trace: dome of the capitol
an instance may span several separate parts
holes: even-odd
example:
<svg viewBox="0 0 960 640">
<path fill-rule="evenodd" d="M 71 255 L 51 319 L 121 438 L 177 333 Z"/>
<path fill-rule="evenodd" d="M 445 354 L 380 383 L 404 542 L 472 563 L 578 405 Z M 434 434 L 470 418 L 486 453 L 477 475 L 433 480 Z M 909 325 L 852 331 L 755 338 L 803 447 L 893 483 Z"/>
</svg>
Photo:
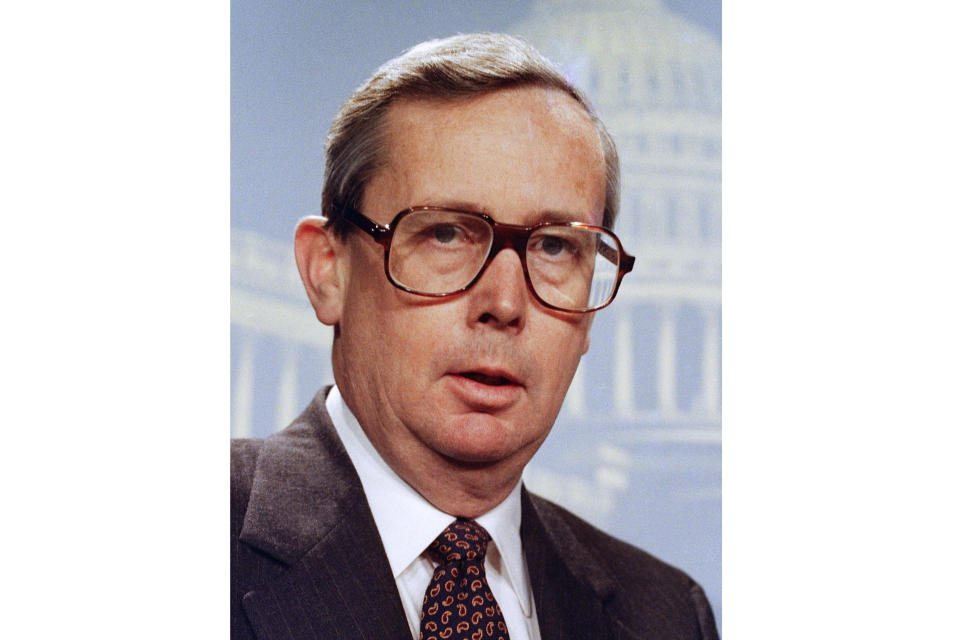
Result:
<svg viewBox="0 0 960 640">
<path fill-rule="evenodd" d="M 514 31 L 529 40 L 545 54 L 563 67 L 575 83 L 586 91 L 602 113 L 620 106 L 645 109 L 677 109 L 720 113 L 720 44 L 708 31 L 671 11 L 659 0 L 536 0 L 529 18 L 516 25 Z"/>
<path fill-rule="evenodd" d="M 616 141 L 621 163 L 621 206 L 616 231 L 628 248 L 638 253 L 635 274 L 625 283 L 628 293 L 655 281 L 710 287 L 709 299 L 719 298 L 720 253 L 721 105 L 720 43 L 711 33 L 670 10 L 661 0 L 535 0 L 528 17 L 510 31 L 524 37 L 558 65 L 574 84 L 584 90 Z"/>
</svg>

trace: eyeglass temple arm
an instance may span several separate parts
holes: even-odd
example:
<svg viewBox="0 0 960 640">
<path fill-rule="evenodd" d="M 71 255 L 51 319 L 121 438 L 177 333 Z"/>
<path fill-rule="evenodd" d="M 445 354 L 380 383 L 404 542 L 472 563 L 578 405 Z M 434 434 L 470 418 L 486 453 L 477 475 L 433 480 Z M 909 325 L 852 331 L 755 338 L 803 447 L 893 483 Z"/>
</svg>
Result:
<svg viewBox="0 0 960 640">
<path fill-rule="evenodd" d="M 390 234 L 391 230 L 376 223 L 358 211 L 348 205 L 343 205 L 340 208 L 345 219 L 373 237 L 378 242 Z"/>
<path fill-rule="evenodd" d="M 620 269 L 623 273 L 627 273 L 631 271 L 634 265 L 635 257 L 630 255 L 625 252 L 618 251 L 618 249 L 608 244 L 600 238 L 598 252 L 605 258 L 612 263 L 617 264 L 619 259 L 619 265 Z"/>
</svg>

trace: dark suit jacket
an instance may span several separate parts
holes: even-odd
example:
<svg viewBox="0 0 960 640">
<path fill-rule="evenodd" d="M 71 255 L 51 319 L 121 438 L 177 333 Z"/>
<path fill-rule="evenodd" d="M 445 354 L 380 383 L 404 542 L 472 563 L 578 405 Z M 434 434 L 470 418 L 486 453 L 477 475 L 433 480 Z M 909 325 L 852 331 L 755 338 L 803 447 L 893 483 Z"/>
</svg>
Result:
<svg viewBox="0 0 960 640">
<path fill-rule="evenodd" d="M 235 440 L 232 445 L 231 550 L 231 614 L 232 638 L 284 639 L 407 640 L 410 636 L 400 597 L 359 479 L 324 407 L 325 392 L 321 392 L 290 427 L 263 440 Z M 603 638 L 661 640 L 718 638 L 712 613 L 701 588 L 682 572 L 629 545 L 607 535 L 559 507 L 523 490 L 521 537 L 528 565 L 543 640 Z"/>
</svg>

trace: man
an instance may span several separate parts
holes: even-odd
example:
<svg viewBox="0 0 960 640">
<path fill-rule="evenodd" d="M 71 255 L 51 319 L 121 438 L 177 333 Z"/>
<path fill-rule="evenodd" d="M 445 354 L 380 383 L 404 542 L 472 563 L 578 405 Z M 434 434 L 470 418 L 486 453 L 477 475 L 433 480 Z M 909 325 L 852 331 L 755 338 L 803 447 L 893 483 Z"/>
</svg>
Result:
<svg viewBox="0 0 960 640">
<path fill-rule="evenodd" d="M 321 392 L 290 428 L 265 440 L 233 443 L 232 624 L 234 638 L 716 638 L 715 624 L 702 590 L 683 573 L 607 535 L 522 488 L 521 472 L 549 433 L 588 340 L 593 312 L 609 303 L 633 262 L 611 231 L 618 204 L 618 160 L 610 137 L 577 90 L 530 46 L 507 36 L 480 34 L 424 43 L 384 66 L 341 107 L 328 135 L 322 218 L 305 218 L 295 230 L 295 255 L 304 286 L 320 322 L 334 327 L 332 362 L 336 386 Z"/>
</svg>

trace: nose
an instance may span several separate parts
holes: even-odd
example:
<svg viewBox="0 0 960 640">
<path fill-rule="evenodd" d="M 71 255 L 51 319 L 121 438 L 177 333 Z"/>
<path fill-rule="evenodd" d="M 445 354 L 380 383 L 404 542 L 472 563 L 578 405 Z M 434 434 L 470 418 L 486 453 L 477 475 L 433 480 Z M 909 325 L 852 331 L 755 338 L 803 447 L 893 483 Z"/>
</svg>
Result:
<svg viewBox="0 0 960 640">
<path fill-rule="evenodd" d="M 524 326 L 529 300 L 529 295 L 520 257 L 515 250 L 504 248 L 498 252 L 478 281 L 471 289 L 471 317 L 473 322 L 493 328 L 520 331 Z"/>
</svg>

